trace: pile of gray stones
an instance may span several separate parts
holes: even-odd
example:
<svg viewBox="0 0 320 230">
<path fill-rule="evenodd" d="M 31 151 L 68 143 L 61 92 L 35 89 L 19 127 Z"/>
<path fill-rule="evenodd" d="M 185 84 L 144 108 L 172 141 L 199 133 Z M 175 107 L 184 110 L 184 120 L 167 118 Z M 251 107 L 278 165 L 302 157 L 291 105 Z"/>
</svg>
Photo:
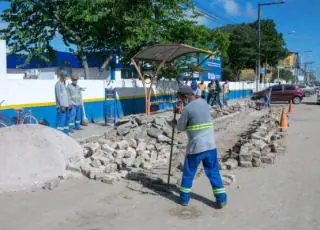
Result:
<svg viewBox="0 0 320 230">
<path fill-rule="evenodd" d="M 83 147 L 83 157 L 72 159 L 67 166 L 67 171 L 77 172 L 91 179 L 110 184 L 130 176 L 130 173 L 139 170 L 144 170 L 151 171 L 165 166 L 167 169 L 169 160 L 171 147 L 172 126 L 171 123 L 173 116 L 172 111 L 166 111 L 151 116 L 137 115 L 132 115 L 118 120 L 115 128 L 110 128 L 103 136 L 97 136 L 80 141 Z M 224 160 L 226 167 L 234 168 L 235 166 L 230 166 L 230 162 L 237 166 L 239 158 L 242 166 L 247 166 L 255 164 L 251 153 L 250 152 L 254 145 L 264 149 L 263 140 L 257 139 L 256 141 L 238 142 L 241 149 L 232 151 L 229 158 Z M 176 131 L 173 144 L 173 168 L 180 169 L 182 161 L 184 157 L 187 143 L 187 135 L 183 132 L 181 133 Z M 214 109 L 211 114 L 214 119 L 244 110 L 250 107 L 250 103 L 242 102 L 227 107 L 223 109 Z M 269 130 L 269 123 L 265 123 L 265 125 L 260 127 L 257 135 L 265 136 L 263 131 Z M 262 130 L 264 126 L 266 130 Z"/>
<path fill-rule="evenodd" d="M 164 165 L 168 165 L 170 154 L 172 130 L 170 123 L 172 119 L 172 113 L 165 115 L 149 116 L 131 116 L 118 120 L 116 128 L 108 131 L 105 135 L 88 140 L 82 143 L 83 149 L 83 157 L 71 161 L 67 167 L 67 170 L 78 172 L 91 179 L 99 180 L 105 183 L 112 183 L 126 177 L 133 168 L 139 169 L 150 170 L 155 167 L 159 167 Z M 174 159 L 178 156 L 184 154 L 187 141 L 185 134 L 176 132 L 174 140 L 173 153 Z"/>
<path fill-rule="evenodd" d="M 285 146 L 283 142 L 283 138 L 285 137 L 285 130 L 279 129 L 279 112 L 270 112 L 263 116 L 258 120 L 254 121 L 251 125 L 248 130 L 243 133 L 242 134 L 239 141 L 225 154 L 221 158 L 221 169 L 227 169 L 231 170 L 240 167 L 248 168 L 253 167 L 259 167 L 263 164 L 274 164 L 277 154 L 282 154 L 285 150 Z"/>
</svg>

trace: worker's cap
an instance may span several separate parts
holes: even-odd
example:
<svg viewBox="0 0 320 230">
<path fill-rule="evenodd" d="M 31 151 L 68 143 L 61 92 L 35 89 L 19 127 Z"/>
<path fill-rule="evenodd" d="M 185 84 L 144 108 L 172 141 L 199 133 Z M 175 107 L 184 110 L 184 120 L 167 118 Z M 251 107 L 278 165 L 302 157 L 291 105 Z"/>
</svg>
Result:
<svg viewBox="0 0 320 230">
<path fill-rule="evenodd" d="M 78 80 L 78 76 L 76 74 L 72 74 L 71 79 L 72 80 Z"/>
<path fill-rule="evenodd" d="M 193 95 L 193 89 L 192 91 L 191 87 L 186 86 L 182 86 L 181 88 L 180 86 L 177 93 L 183 95 Z"/>
<path fill-rule="evenodd" d="M 60 76 L 63 77 L 68 77 L 69 75 L 67 71 L 63 70 L 61 71 L 60 72 Z"/>
</svg>

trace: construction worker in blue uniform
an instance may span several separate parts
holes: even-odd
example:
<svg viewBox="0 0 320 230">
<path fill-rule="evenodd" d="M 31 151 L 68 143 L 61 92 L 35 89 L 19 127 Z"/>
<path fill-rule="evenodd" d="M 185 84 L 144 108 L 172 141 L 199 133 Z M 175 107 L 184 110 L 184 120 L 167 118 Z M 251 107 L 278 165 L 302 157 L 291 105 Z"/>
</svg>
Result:
<svg viewBox="0 0 320 230">
<path fill-rule="evenodd" d="M 189 103 L 183 110 L 178 121 L 175 122 L 179 131 L 186 131 L 188 136 L 188 142 L 186 156 L 184 164 L 182 180 L 180 191 L 180 201 L 182 205 L 188 205 L 191 195 L 192 184 L 199 164 L 202 162 L 204 170 L 211 184 L 213 194 L 219 207 L 222 208 L 227 204 L 227 195 L 219 171 L 219 165 L 217 157 L 217 151 L 215 141 L 213 125 L 211 115 L 206 101 L 197 95 L 195 95 L 193 91 L 189 86 L 184 89 L 183 100 L 188 99 Z"/>
<path fill-rule="evenodd" d="M 69 111 L 71 107 L 71 103 L 68 92 L 66 84 L 66 79 L 68 75 L 69 74 L 65 71 L 61 71 L 59 74 L 59 81 L 56 83 L 55 88 L 56 110 L 57 108 L 57 129 L 65 133 L 65 134 L 69 134 L 69 128 L 68 123 Z"/>
<path fill-rule="evenodd" d="M 71 79 L 72 83 L 67 86 L 68 91 L 71 102 L 72 107 L 70 111 L 69 117 L 69 121 L 68 123 L 70 132 L 74 132 L 75 129 L 80 131 L 81 127 L 81 120 L 82 102 L 82 98 L 81 89 L 77 84 L 78 80 L 78 76 L 74 74 L 71 77 Z"/>
</svg>

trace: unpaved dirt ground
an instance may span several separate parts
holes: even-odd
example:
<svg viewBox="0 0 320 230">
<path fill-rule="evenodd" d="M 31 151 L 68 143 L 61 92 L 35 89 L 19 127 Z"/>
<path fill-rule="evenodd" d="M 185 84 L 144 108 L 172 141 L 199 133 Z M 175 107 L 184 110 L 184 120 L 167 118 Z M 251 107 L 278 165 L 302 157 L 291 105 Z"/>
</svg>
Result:
<svg viewBox="0 0 320 230">
<path fill-rule="evenodd" d="M 285 155 L 278 157 L 275 165 L 270 165 L 259 168 L 236 170 L 236 182 L 228 188 L 229 204 L 227 208 L 222 210 L 216 210 L 212 201 L 212 194 L 207 179 L 203 174 L 195 183 L 193 189 L 193 199 L 189 207 L 182 207 L 176 203 L 178 195 L 175 191 L 170 195 L 145 188 L 139 183 L 123 181 L 115 185 L 108 185 L 84 179 L 73 180 L 64 182 L 61 186 L 50 192 L 39 190 L 0 195 L 0 217 L 1 229 L 8 230 L 33 230 L 37 229 L 58 230 L 78 230 L 137 229 L 145 230 L 182 229 L 213 229 L 228 230 L 239 229 L 243 230 L 264 229 L 276 229 L 280 230 L 295 229 L 320 229 L 320 198 L 320 176 L 319 172 L 320 158 L 318 147 L 319 140 L 320 106 L 309 104 L 303 104 L 295 107 L 296 113 L 290 117 L 291 126 L 288 130 L 287 143 L 287 151 Z"/>
</svg>

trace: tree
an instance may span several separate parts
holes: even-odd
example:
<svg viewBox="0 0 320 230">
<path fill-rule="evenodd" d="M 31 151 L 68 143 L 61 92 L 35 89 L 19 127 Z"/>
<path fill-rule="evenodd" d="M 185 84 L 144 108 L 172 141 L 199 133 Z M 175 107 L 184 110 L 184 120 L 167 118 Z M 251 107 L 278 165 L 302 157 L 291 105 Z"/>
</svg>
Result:
<svg viewBox="0 0 320 230">
<path fill-rule="evenodd" d="M 235 25 L 231 25 L 221 28 L 221 30 L 228 33 L 229 35 L 230 44 L 227 52 L 227 56 L 224 57 L 223 68 L 223 78 L 226 80 L 239 80 L 241 70 L 246 69 L 255 69 L 257 56 L 256 33 L 256 26 L 257 22 L 253 23 Z M 261 63 L 266 63 L 270 66 L 276 66 L 279 60 L 287 55 L 287 50 L 285 47 L 285 43 L 282 34 L 276 30 L 276 26 L 273 20 L 261 20 Z"/>
<path fill-rule="evenodd" d="M 239 80 L 240 76 L 241 70 L 247 68 L 254 68 L 255 66 L 256 53 L 255 44 L 255 32 L 249 24 L 242 24 L 240 25 L 227 27 L 223 30 L 229 32 L 230 45 L 229 45 L 227 54 L 228 58 L 227 57 L 225 64 L 224 62 L 223 68 L 230 69 L 229 74 L 229 80 Z"/>
<path fill-rule="evenodd" d="M 280 69 L 279 72 L 279 78 L 286 81 L 287 82 L 295 82 L 295 77 L 291 71 L 287 69 Z M 278 79 L 278 70 L 276 69 L 274 69 L 272 75 L 272 81 L 276 81 L 274 80 Z"/>
<path fill-rule="evenodd" d="M 83 29 L 89 26 L 85 20 L 82 21 L 75 17 L 80 7 L 85 8 L 85 1 L 67 0 L 69 1 L 57 0 L 7 0 L 11 3 L 11 7 L 5 11 L 1 16 L 2 20 L 8 22 L 8 27 L 2 30 L 1 32 L 7 40 L 12 53 L 23 53 L 28 55 L 27 62 L 30 61 L 33 56 L 48 61 L 54 56 L 54 50 L 50 43 L 58 33 L 61 34 L 66 45 L 72 44 L 76 46 L 74 53 L 78 55 L 80 58 L 85 70 L 85 76 L 88 76 L 88 65 L 86 52 L 84 48 L 84 45 L 87 40 L 86 34 L 83 33 Z"/>
</svg>

